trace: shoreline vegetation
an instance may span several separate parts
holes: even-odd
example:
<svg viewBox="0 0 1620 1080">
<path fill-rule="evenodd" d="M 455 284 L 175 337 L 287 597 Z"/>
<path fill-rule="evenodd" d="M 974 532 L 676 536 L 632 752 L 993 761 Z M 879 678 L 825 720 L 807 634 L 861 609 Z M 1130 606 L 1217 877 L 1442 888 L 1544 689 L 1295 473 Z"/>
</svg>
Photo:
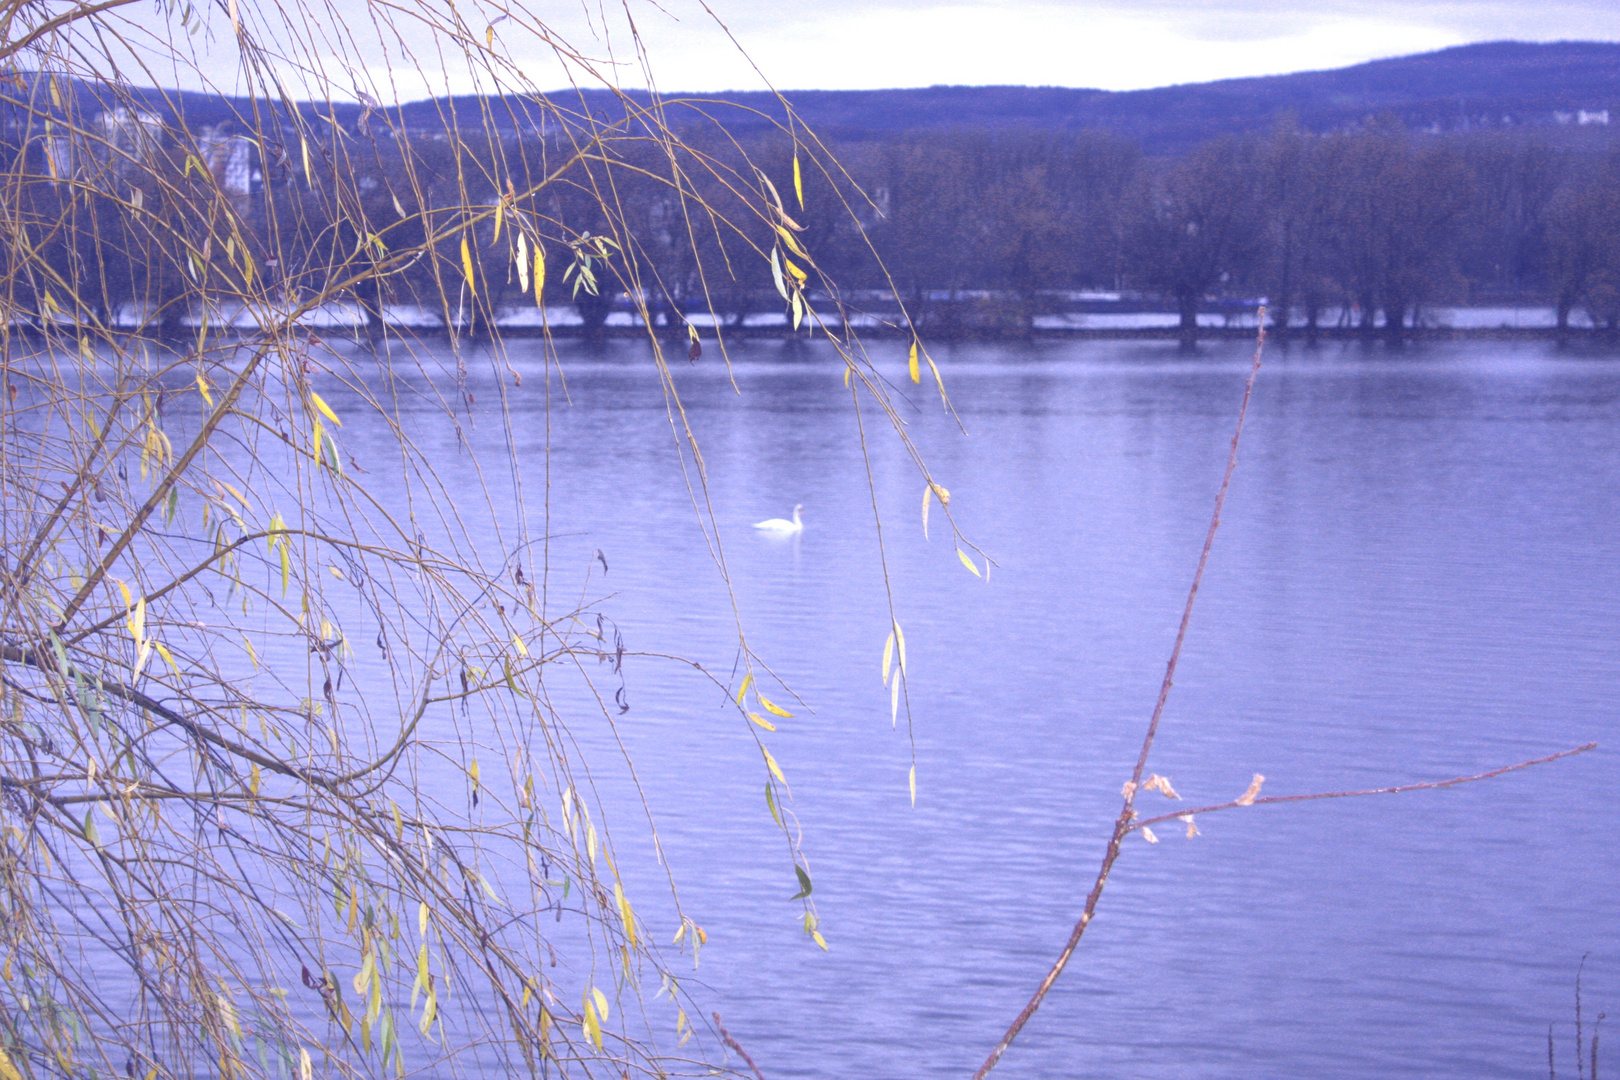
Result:
<svg viewBox="0 0 1620 1080">
<path fill-rule="evenodd" d="M 810 341 L 825 333 L 909 340 L 917 333 L 937 342 L 993 342 L 1091 340 L 1251 340 L 1258 326 L 1254 305 L 1213 305 L 1198 312 L 1198 326 L 1189 334 L 1176 312 L 1149 305 L 1124 305 L 1124 310 L 1059 311 L 1013 326 L 982 311 L 908 323 L 898 308 L 891 312 L 819 311 L 796 330 L 783 313 L 760 309 L 721 320 L 705 314 L 667 316 L 650 309 L 652 335 L 678 342 L 716 337 Z M 261 314 L 324 337 L 485 340 L 497 334 L 500 338 L 645 339 L 649 333 L 648 321 L 623 297 L 615 310 L 597 325 L 587 325 L 570 306 L 507 309 L 481 320 L 416 305 L 387 305 L 373 315 L 358 303 L 328 303 L 301 313 L 286 308 L 270 313 L 256 313 L 238 304 L 193 313 L 166 327 L 146 313 L 126 307 L 110 320 L 109 332 L 121 336 L 194 343 L 252 336 L 261 329 Z M 1441 307 L 1425 312 L 1399 335 L 1405 341 L 1525 339 L 1611 341 L 1620 336 L 1615 328 L 1575 319 L 1560 328 L 1552 306 Z M 1331 313 L 1312 327 L 1298 311 L 1285 326 L 1275 314 L 1266 314 L 1266 331 L 1275 341 L 1390 341 L 1384 323 L 1358 325 L 1353 314 Z M 12 321 L 9 331 L 48 338 L 59 327 L 33 318 Z"/>
<path fill-rule="evenodd" d="M 1270 132 L 1218 135 L 1169 157 L 1112 130 L 990 126 L 896 131 L 843 129 L 824 137 L 724 100 L 661 96 L 655 114 L 626 99 L 604 112 L 589 95 L 428 100 L 395 106 L 242 98 L 90 85 L 33 72 L 0 85 L 0 143 L 18 176 L 16 218 L 41 234 L 38 274 L 9 286 L 13 318 L 41 326 L 61 319 L 182 341 L 239 315 L 201 313 L 259 291 L 257 325 L 287 317 L 300 327 L 514 334 L 787 333 L 790 324 L 939 340 L 1068 337 L 1215 337 L 1248 332 L 1261 297 L 1302 326 L 1272 326 L 1280 336 L 1389 338 L 1620 331 L 1620 147 L 1602 110 L 1573 142 L 1559 126 L 1417 128 L 1395 112 L 1370 114 L 1352 126 L 1314 130 L 1298 114 L 1279 113 Z M 205 235 L 153 239 L 144 232 L 148 208 L 183 203 L 206 190 L 239 225 L 241 247 L 211 245 Z M 520 218 L 532 225 L 533 243 L 517 259 L 503 222 Z M 783 220 L 749 211 L 754 186 L 782 204 Z M 838 164 L 802 170 L 795 164 L 812 147 Z M 53 227 L 76 201 L 85 220 L 73 231 Z M 302 298 L 316 297 L 335 313 L 315 314 Z"/>
</svg>

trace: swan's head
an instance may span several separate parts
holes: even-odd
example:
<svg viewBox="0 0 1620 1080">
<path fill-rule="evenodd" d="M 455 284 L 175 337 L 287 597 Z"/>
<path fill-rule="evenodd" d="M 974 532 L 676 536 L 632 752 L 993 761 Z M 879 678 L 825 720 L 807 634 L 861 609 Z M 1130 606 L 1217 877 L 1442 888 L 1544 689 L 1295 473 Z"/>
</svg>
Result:
<svg viewBox="0 0 1620 1080">
<path fill-rule="evenodd" d="M 794 514 L 798 515 L 802 509 L 802 504 L 796 504 L 794 508 Z"/>
</svg>

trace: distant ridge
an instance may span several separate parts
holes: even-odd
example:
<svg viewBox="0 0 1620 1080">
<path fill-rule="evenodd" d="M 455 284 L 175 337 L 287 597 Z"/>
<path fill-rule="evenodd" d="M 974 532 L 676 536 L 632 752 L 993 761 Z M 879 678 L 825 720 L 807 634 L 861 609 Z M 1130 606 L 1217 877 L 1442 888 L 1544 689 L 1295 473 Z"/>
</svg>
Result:
<svg viewBox="0 0 1620 1080">
<path fill-rule="evenodd" d="M 1054 87 L 958 86 L 862 91 L 784 91 L 802 118 L 818 131 L 842 137 L 959 127 L 1107 130 L 1139 141 L 1150 154 L 1174 153 L 1219 134 L 1267 131 L 1282 114 L 1292 114 L 1304 130 L 1323 132 L 1354 127 L 1381 113 L 1393 114 L 1411 129 L 1559 126 L 1559 113 L 1573 125 L 1581 112 L 1609 112 L 1620 131 L 1620 42 L 1531 43 L 1506 41 L 1466 45 L 1335 69 L 1118 92 Z M 664 97 L 701 97 L 780 115 L 780 105 L 767 93 L 669 94 Z M 592 90 L 585 97 L 590 109 L 618 112 L 610 93 Z M 420 103 L 404 107 L 407 115 L 437 116 L 436 104 Z M 763 121 L 733 114 L 727 120 L 733 127 L 763 126 Z M 554 101 L 579 103 L 579 94 L 553 94 Z M 473 105 L 473 99 L 458 99 L 462 108 Z"/>
<path fill-rule="evenodd" d="M 1336 69 L 1117 92 L 1056 87 L 960 86 L 858 91 L 784 91 L 802 119 L 823 135 L 848 140 L 912 131 L 962 128 L 1109 131 L 1139 142 L 1150 155 L 1174 154 L 1218 135 L 1266 131 L 1286 115 L 1306 131 L 1321 132 L 1354 128 L 1381 114 L 1392 114 L 1410 129 L 1441 131 L 1482 128 L 1568 129 L 1570 136 L 1620 134 L 1620 42 L 1529 43 L 1506 41 L 1467 45 Z M 476 125 L 486 116 L 502 127 L 528 126 L 540 119 L 531 105 L 466 96 L 414 102 L 398 107 L 399 116 L 408 127 L 441 127 L 447 114 Z M 696 94 L 665 93 L 664 99 L 695 98 L 719 104 L 719 118 L 738 135 L 770 126 L 766 117 L 782 118 L 781 105 L 765 92 Z M 246 110 L 246 102 L 193 93 L 169 94 L 191 125 L 218 123 Z M 621 103 L 606 90 L 556 92 L 548 96 L 561 108 L 610 120 L 623 115 Z M 350 127 L 363 111 L 356 105 L 303 105 L 305 114 L 323 113 Z M 163 111 L 159 91 L 145 91 L 155 111 Z M 1606 109 L 1613 127 L 1594 122 Z M 646 92 L 631 92 L 632 100 L 648 101 Z M 1577 131 L 1584 112 L 1590 130 Z"/>
</svg>

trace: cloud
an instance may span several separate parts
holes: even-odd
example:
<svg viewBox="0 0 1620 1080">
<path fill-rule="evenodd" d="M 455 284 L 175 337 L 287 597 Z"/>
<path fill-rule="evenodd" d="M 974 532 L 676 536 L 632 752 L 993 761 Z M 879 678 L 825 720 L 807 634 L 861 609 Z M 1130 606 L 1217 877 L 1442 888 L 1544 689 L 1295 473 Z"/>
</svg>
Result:
<svg viewBox="0 0 1620 1080">
<path fill-rule="evenodd" d="M 488 91 L 504 86 L 552 89 L 599 77 L 631 88 L 655 83 L 672 92 L 763 88 L 769 82 L 782 89 L 903 87 L 946 83 L 1060 85 L 1122 89 L 1326 68 L 1483 40 L 1620 39 L 1620 3 L 1609 0 L 1552 0 L 1536 5 L 1498 0 L 1418 0 L 1414 3 L 1326 0 L 1283 7 L 1274 0 L 1094 0 L 1085 4 L 1052 0 L 796 0 L 791 4 L 744 0 L 709 0 L 718 23 L 697 0 L 631 1 L 629 10 L 648 55 L 645 68 L 622 14 L 609 5 L 568 3 L 537 6 L 553 35 L 577 46 L 586 57 L 565 58 L 517 17 L 502 19 L 495 0 L 390 0 L 304 0 L 310 7 L 278 6 L 274 0 L 240 0 L 248 22 L 270 27 L 286 12 L 306 12 L 311 48 L 295 50 L 291 34 L 266 33 L 283 57 L 275 65 L 297 91 L 310 84 L 299 71 L 319 67 L 341 92 L 356 86 L 384 100 L 407 100 L 429 93 Z M 239 58 L 221 5 L 198 5 L 208 29 L 192 39 L 210 83 L 224 90 L 242 90 Z M 495 23 L 499 43 L 516 60 L 513 68 L 485 65 L 479 47 L 488 26 Z M 182 34 L 158 9 L 135 4 L 143 28 L 157 34 Z M 453 9 L 464 22 L 459 45 L 446 20 Z M 154 78 L 197 82 L 170 71 Z M 395 26 L 380 26 L 391 11 Z"/>
</svg>

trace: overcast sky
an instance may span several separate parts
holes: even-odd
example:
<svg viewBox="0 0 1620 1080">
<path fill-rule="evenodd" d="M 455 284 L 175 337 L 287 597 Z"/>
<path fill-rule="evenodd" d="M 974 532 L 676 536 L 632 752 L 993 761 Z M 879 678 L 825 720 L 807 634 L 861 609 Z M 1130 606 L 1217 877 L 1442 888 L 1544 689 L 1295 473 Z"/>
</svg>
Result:
<svg viewBox="0 0 1620 1080">
<path fill-rule="evenodd" d="M 665 91 L 757 90 L 765 85 L 750 60 L 780 89 L 909 87 L 937 84 L 1020 84 L 1123 89 L 1334 67 L 1483 40 L 1620 40 L 1620 0 L 1415 0 L 1320 0 L 1310 3 L 1244 0 L 708 0 L 711 16 L 699 0 L 529 0 L 529 10 L 625 86 L 646 86 L 647 76 L 626 58 L 625 11 L 647 45 L 653 79 Z M 458 55 L 445 51 L 443 34 L 420 26 L 385 44 L 372 29 L 377 0 L 313 0 L 324 5 L 314 23 L 324 39 L 305 60 L 386 100 L 474 88 Z M 566 82 L 564 73 L 541 40 L 514 18 L 497 22 L 499 41 L 532 85 L 550 89 Z M 190 39 L 216 87 L 232 90 L 238 61 L 223 2 L 211 4 L 210 31 Z M 457 0 L 455 11 L 479 34 L 498 16 L 497 0 Z M 390 0 L 395 7 L 450 10 L 450 0 Z M 155 15 L 141 14 L 147 29 L 162 32 Z M 262 0 L 266 13 L 279 9 L 273 0 Z M 748 52 L 743 56 L 719 24 Z M 165 83 L 195 81 L 169 75 Z"/>
</svg>

